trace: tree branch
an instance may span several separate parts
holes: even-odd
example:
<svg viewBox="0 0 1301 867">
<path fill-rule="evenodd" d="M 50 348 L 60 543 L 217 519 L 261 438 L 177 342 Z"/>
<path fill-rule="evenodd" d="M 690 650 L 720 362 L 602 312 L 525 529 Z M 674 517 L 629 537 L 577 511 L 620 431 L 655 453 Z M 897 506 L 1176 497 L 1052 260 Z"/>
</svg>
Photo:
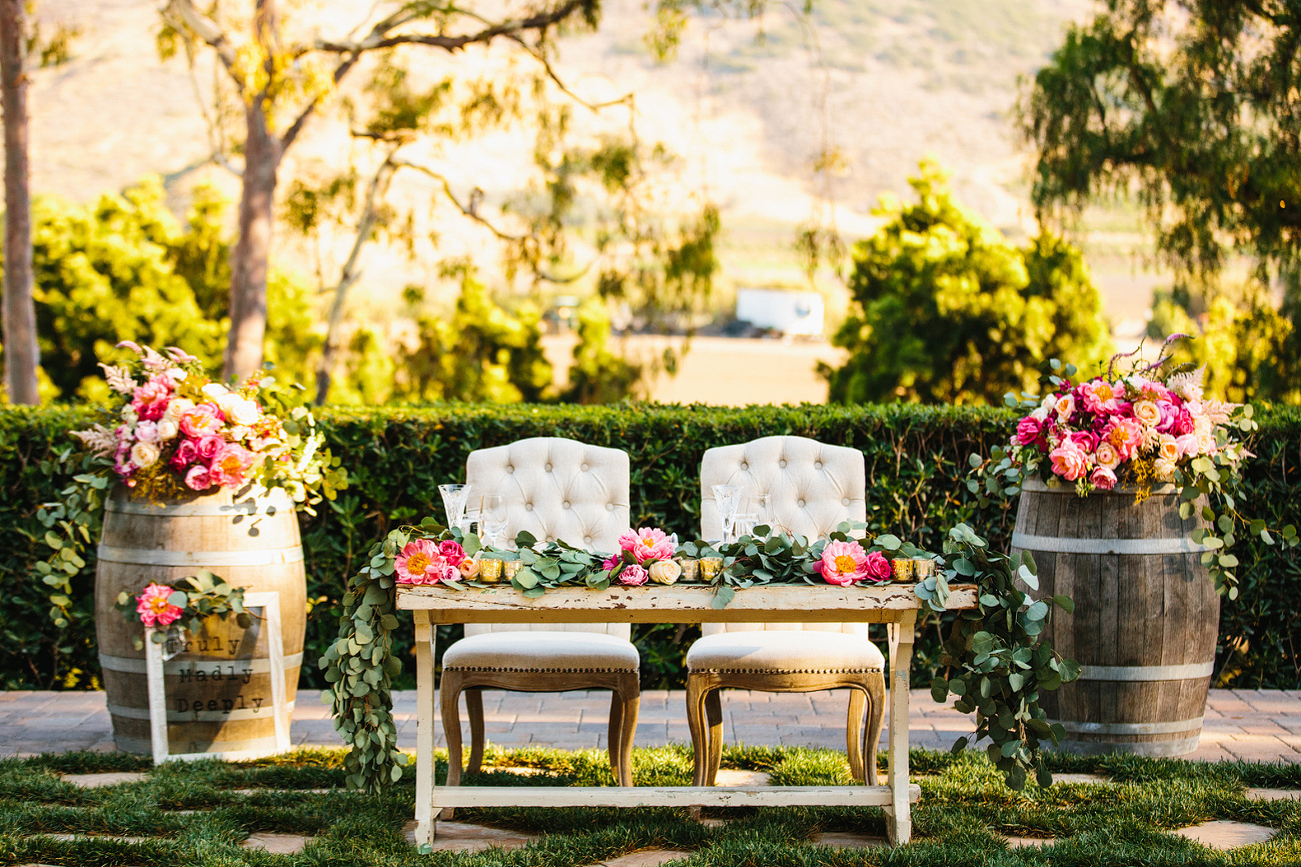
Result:
<svg viewBox="0 0 1301 867">
<path fill-rule="evenodd" d="M 473 44 L 487 43 L 498 37 L 509 37 L 528 30 L 543 31 L 567 19 L 586 4 L 586 0 L 568 0 L 563 5 L 551 11 L 521 19 L 503 21 L 485 28 L 476 33 L 452 36 L 414 33 L 387 35 L 389 30 L 408 22 L 415 16 L 409 14 L 400 17 L 400 13 L 376 24 L 369 35 L 360 41 L 344 41 L 316 40 L 317 50 L 342 54 L 355 54 L 407 44 L 416 44 L 440 48 L 452 52 Z"/>
<path fill-rule="evenodd" d="M 212 19 L 199 12 L 194 6 L 191 0 L 170 0 L 162 12 L 165 17 L 172 17 L 173 23 L 190 30 L 214 50 L 226 70 L 242 89 L 246 84 L 237 70 L 234 49 L 228 37 Z"/>
</svg>

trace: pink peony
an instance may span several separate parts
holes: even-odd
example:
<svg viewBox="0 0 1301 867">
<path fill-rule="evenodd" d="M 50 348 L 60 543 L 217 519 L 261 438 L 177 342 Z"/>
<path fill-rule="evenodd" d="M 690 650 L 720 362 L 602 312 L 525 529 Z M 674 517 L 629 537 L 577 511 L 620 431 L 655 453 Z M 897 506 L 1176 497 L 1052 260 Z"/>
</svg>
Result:
<svg viewBox="0 0 1301 867">
<path fill-rule="evenodd" d="M 864 564 L 863 573 L 867 579 L 876 582 L 890 581 L 893 576 L 893 570 L 890 561 L 880 552 L 874 551 L 868 553 Z"/>
<path fill-rule="evenodd" d="M 1098 466 L 1093 471 L 1090 477 L 1090 482 L 1097 488 L 1103 490 L 1111 490 L 1117 482 L 1117 478 L 1113 470 L 1104 466 Z"/>
<path fill-rule="evenodd" d="M 131 406 L 142 420 L 156 421 L 161 418 L 165 412 L 172 393 L 172 382 L 166 377 L 154 376 L 144 384 L 134 389 Z"/>
<path fill-rule="evenodd" d="M 1172 433 L 1178 418 L 1179 410 L 1175 402 L 1179 398 L 1173 398 L 1172 400 L 1160 401 L 1156 404 L 1160 413 L 1160 419 L 1156 425 L 1156 430 L 1163 434 L 1168 434 Z"/>
<path fill-rule="evenodd" d="M 227 443 L 214 457 L 209 466 L 211 484 L 232 488 L 244 485 L 246 472 L 251 468 L 256 459 L 255 454 L 234 443 Z"/>
<path fill-rule="evenodd" d="M 1079 389 L 1082 396 L 1084 408 L 1089 412 L 1096 414 L 1102 414 L 1114 412 L 1118 409 L 1117 400 L 1117 390 L 1112 384 L 1100 379 L 1091 382 L 1082 384 Z"/>
<path fill-rule="evenodd" d="M 209 468 L 201 464 L 196 464 L 187 471 L 184 479 L 186 486 L 193 490 L 200 491 L 206 490 L 213 485 Z"/>
<path fill-rule="evenodd" d="M 170 466 L 179 473 L 183 473 L 192 464 L 198 459 L 198 453 L 194 440 L 186 439 L 179 444 L 175 453 L 170 460 Z"/>
<path fill-rule="evenodd" d="M 137 598 L 137 612 L 146 627 L 168 626 L 182 616 L 183 608 L 169 604 L 168 599 L 174 591 L 168 586 L 150 583 Z"/>
<path fill-rule="evenodd" d="M 1099 437 L 1095 434 L 1085 431 L 1075 431 L 1070 434 L 1069 439 L 1077 445 L 1081 447 L 1086 453 L 1093 453 L 1099 447 Z"/>
<path fill-rule="evenodd" d="M 1088 460 L 1088 454 L 1076 443 L 1069 439 L 1064 441 L 1050 453 L 1053 472 L 1069 481 L 1075 481 L 1087 472 Z"/>
<path fill-rule="evenodd" d="M 198 458 L 206 462 L 211 462 L 222 450 L 226 444 L 225 439 L 218 434 L 208 434 L 193 441 Z"/>
<path fill-rule="evenodd" d="M 410 542 L 403 548 L 396 560 L 397 581 L 404 584 L 427 585 L 458 581 L 462 576 L 458 567 L 448 563 L 443 556 L 437 543 L 431 540 L 422 539 Z"/>
<path fill-rule="evenodd" d="M 639 586 L 645 584 L 649 577 L 645 568 L 637 564 L 627 564 L 620 573 L 618 579 L 619 583 L 624 585 Z"/>
<path fill-rule="evenodd" d="M 182 415 L 179 422 L 180 429 L 187 437 L 198 439 L 206 435 L 217 434 L 220 430 L 224 422 L 224 417 L 215 403 L 203 403 L 195 406 Z"/>
<path fill-rule="evenodd" d="M 439 547 L 439 553 L 448 564 L 455 566 L 459 566 L 466 558 L 464 550 L 460 544 L 452 540 L 442 541 Z"/>
<path fill-rule="evenodd" d="M 1103 438 L 1115 448 L 1123 461 L 1133 458 L 1143 443 L 1142 426 L 1135 418 L 1113 418 L 1112 422 L 1104 429 Z"/>
<path fill-rule="evenodd" d="M 833 541 L 828 543 L 821 557 L 820 570 L 825 580 L 829 583 L 841 586 L 847 586 L 864 577 L 867 564 L 867 556 L 859 543 L 855 541 L 844 542 Z"/>
<path fill-rule="evenodd" d="M 674 541 L 658 528 L 641 528 L 635 531 L 628 531 L 619 538 L 620 550 L 631 551 L 639 564 L 654 560 L 668 559 L 672 557 L 675 549 Z"/>
</svg>

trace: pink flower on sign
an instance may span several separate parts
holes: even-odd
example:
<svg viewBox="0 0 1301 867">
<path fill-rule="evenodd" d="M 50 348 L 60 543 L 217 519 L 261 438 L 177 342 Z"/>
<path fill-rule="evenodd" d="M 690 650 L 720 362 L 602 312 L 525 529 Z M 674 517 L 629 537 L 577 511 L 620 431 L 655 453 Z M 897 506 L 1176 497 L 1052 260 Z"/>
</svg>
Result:
<svg viewBox="0 0 1301 867">
<path fill-rule="evenodd" d="M 860 544 L 854 541 L 845 542 L 839 541 L 831 541 L 824 550 L 820 562 L 820 570 L 825 580 L 829 583 L 841 586 L 847 586 L 864 577 L 868 558 Z"/>
<path fill-rule="evenodd" d="M 1117 478 L 1113 470 L 1104 466 L 1098 466 L 1093 471 L 1090 477 L 1090 482 L 1097 488 L 1103 490 L 1111 490 L 1116 484 Z"/>
<path fill-rule="evenodd" d="M 197 464 L 189 468 L 186 472 L 184 481 L 187 487 L 196 491 L 203 491 L 212 486 L 211 478 L 209 469 L 201 464 Z"/>
<path fill-rule="evenodd" d="M 181 607 L 169 604 L 168 599 L 174 591 L 171 587 L 150 583 L 137 598 L 137 611 L 143 624 L 147 627 L 167 626 L 179 619 L 183 612 Z"/>
<path fill-rule="evenodd" d="M 1069 439 L 1064 441 L 1050 453 L 1053 472 L 1069 481 L 1075 481 L 1087 472 L 1088 454 L 1076 443 Z"/>
<path fill-rule="evenodd" d="M 179 424 L 181 432 L 190 438 L 197 439 L 209 434 L 218 434 L 224 422 L 224 418 L 221 414 L 220 410 L 214 403 L 203 403 L 196 406 L 186 412 L 181 416 Z"/>
<path fill-rule="evenodd" d="M 447 563 L 453 566 L 457 566 L 466 559 L 465 551 L 460 544 L 452 540 L 442 541 L 439 547 L 439 553 Z"/>
<path fill-rule="evenodd" d="M 618 576 L 619 583 L 624 585 L 637 586 L 644 585 L 647 581 L 649 576 L 646 570 L 641 565 L 635 564 L 627 564 Z"/>
<path fill-rule="evenodd" d="M 672 557 L 675 549 L 674 541 L 658 528 L 641 528 L 635 531 L 628 531 L 619 538 L 620 550 L 631 551 L 639 564 L 649 561 L 668 559 Z"/>
<path fill-rule="evenodd" d="M 867 554 L 863 571 L 866 578 L 875 582 L 882 582 L 891 580 L 893 573 L 891 562 L 880 552 L 874 551 Z"/>
</svg>

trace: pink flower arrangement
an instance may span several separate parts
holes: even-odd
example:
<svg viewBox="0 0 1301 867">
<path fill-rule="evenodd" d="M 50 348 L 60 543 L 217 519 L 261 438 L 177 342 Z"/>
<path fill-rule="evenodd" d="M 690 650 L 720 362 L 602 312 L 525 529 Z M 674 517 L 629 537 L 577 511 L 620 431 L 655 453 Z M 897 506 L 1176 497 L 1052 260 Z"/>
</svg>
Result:
<svg viewBox="0 0 1301 867">
<path fill-rule="evenodd" d="M 1157 364 L 1127 375 L 1100 377 L 1077 384 L 1058 379 L 1058 390 L 1043 397 L 1018 423 L 1008 450 L 1013 464 L 1031 475 L 1042 466 L 1046 474 L 1074 484 L 1082 495 L 1094 489 L 1109 490 L 1122 483 L 1169 482 L 1196 457 L 1219 455 L 1235 466 L 1247 453 L 1230 441 L 1225 428 L 1238 406 L 1203 398 L 1201 370 L 1174 375 L 1166 383 L 1154 378 Z"/>
<path fill-rule="evenodd" d="M 396 560 L 397 584 L 426 585 L 457 582 L 463 577 L 459 564 L 466 559 L 464 551 L 458 543 L 447 541 L 440 544 L 427 538 L 406 543 Z"/>
<path fill-rule="evenodd" d="M 831 541 L 825 546 L 820 563 L 820 570 L 825 580 L 829 583 L 841 586 L 847 586 L 867 577 L 868 555 L 857 541 Z"/>
<path fill-rule="evenodd" d="M 172 605 L 167 601 L 175 590 L 168 586 L 151 583 L 137 597 L 137 611 L 143 624 L 147 627 L 166 627 L 182 616 L 183 607 Z"/>
<path fill-rule="evenodd" d="M 643 566 L 636 564 L 628 564 L 619 572 L 618 579 L 619 583 L 624 585 L 637 586 L 644 585 L 647 581 L 649 577 L 648 573 Z"/>
<path fill-rule="evenodd" d="M 671 559 L 676 549 L 676 540 L 657 528 L 641 528 L 635 531 L 629 530 L 619 538 L 620 549 L 632 553 L 638 564 L 643 564 L 649 561 Z"/>
<path fill-rule="evenodd" d="M 94 454 L 110 459 L 118 482 L 152 496 L 168 496 L 187 491 L 206 492 L 216 488 L 238 489 L 253 481 L 268 487 L 287 487 L 296 500 L 306 500 L 308 487 L 317 488 L 326 456 L 320 451 L 321 437 L 314 431 L 314 421 L 305 409 L 291 411 L 298 431 L 289 436 L 281 419 L 265 410 L 258 397 L 262 382 L 258 375 L 233 388 L 210 381 L 196 358 L 174 347 L 165 354 L 127 341 L 118 345 L 136 353 L 138 359 L 120 366 L 101 365 L 110 388 L 124 399 L 111 427 L 100 425 L 74 433 Z"/>
</svg>

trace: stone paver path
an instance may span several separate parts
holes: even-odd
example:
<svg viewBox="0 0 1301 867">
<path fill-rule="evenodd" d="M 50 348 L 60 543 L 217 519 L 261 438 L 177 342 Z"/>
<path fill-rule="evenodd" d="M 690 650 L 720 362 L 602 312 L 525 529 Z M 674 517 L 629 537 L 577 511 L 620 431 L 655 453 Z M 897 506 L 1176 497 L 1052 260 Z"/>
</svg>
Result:
<svg viewBox="0 0 1301 867">
<path fill-rule="evenodd" d="M 254 832 L 239 845 L 243 848 L 253 850 L 259 850 L 276 855 L 292 855 L 301 852 L 308 844 L 312 838 L 295 834 L 268 832 Z"/>
<path fill-rule="evenodd" d="M 601 862 L 591 867 L 657 867 L 664 864 L 689 858 L 694 853 L 684 850 L 645 850 L 647 851 L 636 852 Z"/>
<path fill-rule="evenodd" d="M 1266 842 L 1276 834 L 1277 830 L 1264 826 L 1228 820 L 1216 820 L 1179 829 L 1173 833 L 1211 848 L 1225 850 Z"/>
<path fill-rule="evenodd" d="M 1301 691 L 1211 690 L 1200 747 L 1189 758 L 1208 761 L 1233 760 L 1301 762 Z M 595 691 L 549 694 L 484 691 L 485 726 L 488 739 L 499 747 L 546 746 L 567 749 L 605 749 L 609 704 L 608 693 Z M 0 756 L 79 750 L 112 751 L 111 729 L 103 692 L 50 692 L 0 691 L 0 725 L 7 735 L 0 743 Z M 723 734 L 728 743 L 844 748 L 845 693 L 774 694 L 738 690 L 723 692 Z M 933 701 L 928 690 L 913 690 L 909 722 L 912 746 L 944 750 L 974 729 L 972 718 Z M 638 747 L 690 742 L 682 691 L 648 690 L 643 692 L 636 741 Z M 341 746 L 341 741 L 317 690 L 299 691 L 290 732 L 296 746 Z M 394 692 L 400 747 L 414 749 L 416 724 L 415 691 Z"/>
</svg>

